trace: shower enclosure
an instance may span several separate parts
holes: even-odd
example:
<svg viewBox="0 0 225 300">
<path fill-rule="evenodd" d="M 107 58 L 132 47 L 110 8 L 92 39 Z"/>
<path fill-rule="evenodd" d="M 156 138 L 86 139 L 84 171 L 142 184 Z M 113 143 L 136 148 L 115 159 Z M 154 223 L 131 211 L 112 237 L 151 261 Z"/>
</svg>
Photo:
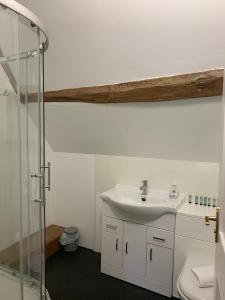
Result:
<svg viewBox="0 0 225 300">
<path fill-rule="evenodd" d="M 13 0 L 0 0 L 0 300 L 18 300 L 49 299 L 45 287 L 45 196 L 46 182 L 45 171 L 46 171 L 44 149 L 45 145 L 44 126 L 43 77 L 44 53 L 48 46 L 48 38 L 45 30 L 41 22 L 33 13 Z"/>
</svg>

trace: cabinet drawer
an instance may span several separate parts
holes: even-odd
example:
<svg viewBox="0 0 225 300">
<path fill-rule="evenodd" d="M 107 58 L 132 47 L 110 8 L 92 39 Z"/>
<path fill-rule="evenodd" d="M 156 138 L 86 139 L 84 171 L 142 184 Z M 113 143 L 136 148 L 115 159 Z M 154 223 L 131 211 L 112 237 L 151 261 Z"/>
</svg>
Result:
<svg viewBox="0 0 225 300">
<path fill-rule="evenodd" d="M 123 230 L 123 221 L 117 219 L 104 216 L 102 218 L 102 230 L 113 233 L 118 234 L 122 234 Z"/>
<path fill-rule="evenodd" d="M 205 221 L 203 217 L 195 217 L 183 215 L 178 214 L 177 217 L 175 234 L 180 236 L 189 237 L 191 238 L 209 242 L 214 242 L 215 236 L 214 238 L 214 233 L 215 225 L 212 221 L 210 226 L 205 226 Z"/>
<path fill-rule="evenodd" d="M 160 246 L 168 248 L 174 248 L 174 233 L 168 231 L 155 228 L 148 228 L 147 233 L 147 243 L 149 243 Z"/>
</svg>

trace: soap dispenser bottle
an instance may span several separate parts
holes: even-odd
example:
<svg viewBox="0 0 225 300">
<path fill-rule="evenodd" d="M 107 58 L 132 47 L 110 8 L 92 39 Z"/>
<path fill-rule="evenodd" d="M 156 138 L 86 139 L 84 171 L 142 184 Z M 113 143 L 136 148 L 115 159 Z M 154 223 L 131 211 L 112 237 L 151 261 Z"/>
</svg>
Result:
<svg viewBox="0 0 225 300">
<path fill-rule="evenodd" d="M 173 179 L 172 183 L 170 188 L 169 197 L 173 198 L 177 198 L 178 196 L 178 190 L 177 185 L 175 179 Z"/>
</svg>

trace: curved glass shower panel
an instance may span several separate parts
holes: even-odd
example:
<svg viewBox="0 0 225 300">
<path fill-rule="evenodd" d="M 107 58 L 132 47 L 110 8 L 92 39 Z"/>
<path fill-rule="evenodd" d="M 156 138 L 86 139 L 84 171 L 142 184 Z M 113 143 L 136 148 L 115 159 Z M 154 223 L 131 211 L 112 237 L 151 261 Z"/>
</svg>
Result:
<svg viewBox="0 0 225 300">
<path fill-rule="evenodd" d="M 28 19 L 5 7 L 0 5 L 0 26 L 4 29 L 4 33 L 0 35 L 0 115 L 0 175 L 0 298 L 6 300 L 39 300 L 46 299 L 45 280 L 44 230 L 45 226 L 45 184 L 44 151 L 44 118 L 43 114 L 44 108 L 42 88 L 43 88 L 42 64 L 43 54 L 39 47 L 42 43 L 40 30 Z M 15 1 L 10 1 L 10 4 L 15 4 Z"/>
<path fill-rule="evenodd" d="M 18 60 L 11 62 L 4 62 L 0 63 L 0 294 L 2 299 L 7 299 L 10 288 L 10 282 L 9 277 L 14 275 L 16 284 L 13 284 L 12 295 L 15 300 L 22 299 L 22 282 L 20 269 L 15 266 L 20 262 L 21 246 L 20 242 L 21 238 L 21 216 L 20 181 L 19 156 L 20 142 L 18 126 L 18 95 L 17 91 L 18 73 Z M 5 29 L 1 30 L 0 41 L 0 58 L 12 55 L 18 53 L 18 17 L 16 13 L 6 9 L 0 8 L 0 27 Z"/>
</svg>

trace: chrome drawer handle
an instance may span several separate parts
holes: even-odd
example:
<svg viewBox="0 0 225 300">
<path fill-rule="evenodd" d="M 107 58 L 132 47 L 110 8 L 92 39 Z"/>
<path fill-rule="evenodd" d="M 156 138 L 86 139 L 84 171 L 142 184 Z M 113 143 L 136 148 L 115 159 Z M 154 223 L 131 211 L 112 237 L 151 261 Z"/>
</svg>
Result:
<svg viewBox="0 0 225 300">
<path fill-rule="evenodd" d="M 117 226 L 109 224 L 106 224 L 106 227 L 110 229 L 116 230 L 117 228 Z"/>
<path fill-rule="evenodd" d="M 153 236 L 153 239 L 161 242 L 165 242 L 166 240 L 166 239 Z"/>
</svg>

